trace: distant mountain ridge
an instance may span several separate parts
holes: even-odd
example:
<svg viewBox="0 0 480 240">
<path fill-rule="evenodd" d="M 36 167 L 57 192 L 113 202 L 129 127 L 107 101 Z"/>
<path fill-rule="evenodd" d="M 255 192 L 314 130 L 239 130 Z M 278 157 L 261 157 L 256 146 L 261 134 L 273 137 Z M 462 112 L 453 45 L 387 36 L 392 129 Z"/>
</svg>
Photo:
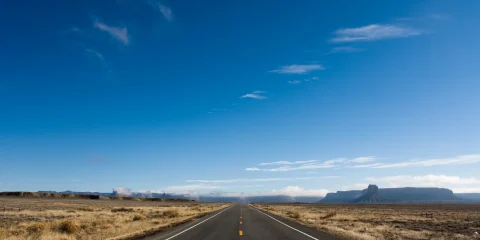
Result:
<svg viewBox="0 0 480 240">
<path fill-rule="evenodd" d="M 206 202 L 236 202 L 240 203 L 253 202 L 276 203 L 292 203 L 296 202 L 309 203 L 314 203 L 319 201 L 323 197 L 319 196 L 315 197 L 311 196 L 294 196 L 280 195 L 262 196 L 234 197 L 230 197 L 219 195 L 218 196 L 212 195 L 203 195 L 195 196 L 165 193 L 152 193 L 148 192 L 144 193 L 135 192 L 131 192 L 127 194 L 118 192 L 114 190 L 112 193 L 90 192 L 77 192 L 68 190 L 68 191 L 59 192 L 53 191 L 38 191 L 38 193 L 53 194 L 62 194 L 85 195 L 90 195 L 106 197 L 119 197 L 142 198 L 182 199 L 188 199 Z"/>
<path fill-rule="evenodd" d="M 342 191 L 338 191 L 335 193 L 329 193 L 318 203 L 424 203 L 447 202 L 470 202 L 476 199 L 480 202 L 480 194 L 464 195 L 459 194 L 459 195 L 454 194 L 450 189 L 442 188 L 417 188 L 413 187 L 397 188 L 383 188 L 379 189 L 377 185 L 369 185 L 366 189 L 362 190 Z"/>
</svg>

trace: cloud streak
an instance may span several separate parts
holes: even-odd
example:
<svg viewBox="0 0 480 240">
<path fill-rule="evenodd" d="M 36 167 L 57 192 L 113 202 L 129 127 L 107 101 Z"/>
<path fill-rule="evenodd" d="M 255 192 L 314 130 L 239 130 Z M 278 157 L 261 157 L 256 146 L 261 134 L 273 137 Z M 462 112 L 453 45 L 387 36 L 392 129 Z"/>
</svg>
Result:
<svg viewBox="0 0 480 240">
<path fill-rule="evenodd" d="M 303 164 L 316 162 L 319 160 L 307 160 L 303 161 L 294 161 L 296 162 L 284 161 L 268 162 L 257 164 L 262 166 L 269 165 L 284 165 L 299 164 Z"/>
<path fill-rule="evenodd" d="M 258 100 L 262 100 L 267 99 L 267 97 L 261 94 L 265 93 L 265 91 L 260 91 L 258 90 L 251 93 L 248 93 L 240 97 L 241 98 L 249 98 Z"/>
<path fill-rule="evenodd" d="M 345 164 L 352 163 L 364 163 L 371 162 L 376 160 L 376 158 L 372 156 L 367 157 L 361 157 L 350 159 L 344 158 L 340 158 L 328 160 L 321 163 L 317 160 L 307 160 L 291 162 L 289 161 L 284 161 L 268 162 L 257 164 L 260 166 L 275 166 L 280 165 L 279 167 L 263 168 L 253 167 L 245 168 L 246 171 L 252 171 L 275 172 L 282 172 L 304 170 L 310 170 L 317 169 L 332 168 L 341 166 L 345 166 Z"/>
<path fill-rule="evenodd" d="M 480 154 L 472 154 L 470 155 L 462 155 L 450 158 L 429 159 L 425 160 L 415 160 L 396 163 L 377 163 L 375 164 L 357 165 L 351 167 L 355 168 L 389 168 L 412 167 L 429 167 L 433 166 L 452 165 L 460 165 L 465 164 L 480 163 Z"/>
<path fill-rule="evenodd" d="M 97 20 L 95 20 L 93 24 L 94 27 L 108 34 L 125 45 L 129 45 L 130 41 L 127 29 L 126 27 L 118 27 L 110 26 L 104 23 Z"/>
<path fill-rule="evenodd" d="M 318 64 L 312 64 L 302 65 L 295 64 L 291 65 L 287 65 L 283 66 L 278 69 L 268 71 L 273 73 L 288 74 L 302 74 L 310 72 L 319 70 L 323 70 L 325 69 L 322 65 Z"/>
<path fill-rule="evenodd" d="M 345 28 L 339 29 L 334 32 L 334 37 L 330 41 L 334 43 L 350 42 L 365 41 L 373 41 L 385 39 L 410 37 L 419 35 L 423 33 L 422 31 L 417 29 L 406 27 L 399 26 L 395 25 L 389 25 L 373 24 L 365 26 L 356 28 Z"/>
<path fill-rule="evenodd" d="M 172 21 L 173 19 L 173 14 L 171 8 L 168 7 L 162 4 L 158 3 L 157 2 L 156 6 L 158 9 L 162 14 L 168 21 Z"/>
</svg>

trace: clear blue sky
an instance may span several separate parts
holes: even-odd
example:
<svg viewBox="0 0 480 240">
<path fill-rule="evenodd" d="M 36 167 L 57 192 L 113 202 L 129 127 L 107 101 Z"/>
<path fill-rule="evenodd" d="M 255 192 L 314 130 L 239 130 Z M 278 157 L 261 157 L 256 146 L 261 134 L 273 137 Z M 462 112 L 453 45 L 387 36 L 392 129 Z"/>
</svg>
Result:
<svg viewBox="0 0 480 240">
<path fill-rule="evenodd" d="M 0 67 L 0 190 L 58 190 L 111 191 L 115 186 L 140 190 L 239 193 L 313 195 L 344 189 L 360 189 L 370 182 L 382 187 L 403 186 L 439 186 L 452 188 L 457 192 L 480 192 L 480 54 L 478 29 L 480 5 L 478 1 L 324 1 L 226 1 L 91 0 L 87 1 L 3 1 L 0 5 Z"/>
</svg>

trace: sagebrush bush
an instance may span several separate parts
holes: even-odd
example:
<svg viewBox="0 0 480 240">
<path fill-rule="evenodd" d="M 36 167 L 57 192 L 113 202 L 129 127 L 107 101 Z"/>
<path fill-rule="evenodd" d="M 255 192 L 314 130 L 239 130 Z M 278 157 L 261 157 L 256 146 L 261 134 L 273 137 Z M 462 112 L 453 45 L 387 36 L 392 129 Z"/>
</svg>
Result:
<svg viewBox="0 0 480 240">
<path fill-rule="evenodd" d="M 287 213 L 289 217 L 297 219 L 299 219 L 301 216 L 299 212 L 288 211 Z"/>
<path fill-rule="evenodd" d="M 133 218 L 133 221 L 139 221 L 145 219 L 145 216 L 140 214 L 135 214 Z"/>
<path fill-rule="evenodd" d="M 79 228 L 79 226 L 76 222 L 75 220 L 65 220 L 59 224 L 59 231 L 62 232 L 70 234 L 74 234 L 78 232 Z"/>
<path fill-rule="evenodd" d="M 36 233 L 41 233 L 47 230 L 49 226 L 45 223 L 35 223 L 27 227 L 27 231 L 31 234 Z"/>
<path fill-rule="evenodd" d="M 179 217 L 180 215 L 178 211 L 179 210 L 167 210 L 163 212 L 163 214 L 165 217 L 172 218 Z"/>
<path fill-rule="evenodd" d="M 331 218 L 337 215 L 337 212 L 336 211 L 333 211 L 329 212 L 325 215 L 320 218 L 322 219 L 326 219 Z"/>
<path fill-rule="evenodd" d="M 122 208 L 115 208 L 110 211 L 112 212 L 134 212 L 134 209 L 132 208 L 120 207 Z"/>
</svg>

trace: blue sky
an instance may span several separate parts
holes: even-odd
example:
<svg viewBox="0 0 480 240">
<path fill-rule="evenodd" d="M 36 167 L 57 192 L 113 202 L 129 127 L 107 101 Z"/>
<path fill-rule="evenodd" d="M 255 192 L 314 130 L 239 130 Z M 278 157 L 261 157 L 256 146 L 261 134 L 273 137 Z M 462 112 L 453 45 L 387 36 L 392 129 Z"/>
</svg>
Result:
<svg viewBox="0 0 480 240">
<path fill-rule="evenodd" d="M 364 188 L 370 182 L 382 187 L 423 186 L 448 187 L 457 192 L 480 192 L 480 94 L 479 69 L 480 55 L 478 26 L 480 5 L 479 1 L 363 1 L 202 1 L 114 0 L 92 1 L 8 1 L 1 2 L 0 96 L 0 191 L 68 190 L 109 191 L 117 187 L 130 188 L 134 191 L 156 191 L 231 194 L 265 194 L 322 195 L 329 191 Z"/>
</svg>

